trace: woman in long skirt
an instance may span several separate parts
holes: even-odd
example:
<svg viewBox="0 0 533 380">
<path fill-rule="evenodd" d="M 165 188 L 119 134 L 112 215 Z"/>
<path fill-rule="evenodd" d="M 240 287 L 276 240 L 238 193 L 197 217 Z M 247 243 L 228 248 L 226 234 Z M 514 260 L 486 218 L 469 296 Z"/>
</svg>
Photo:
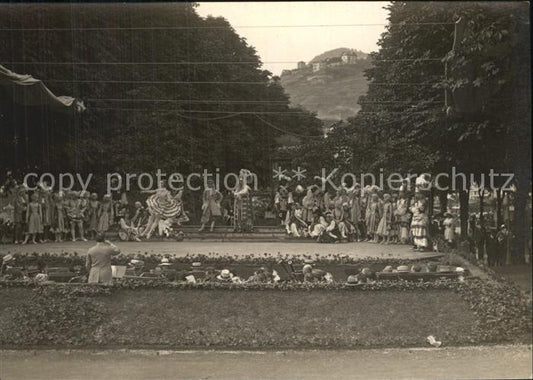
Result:
<svg viewBox="0 0 533 380">
<path fill-rule="evenodd" d="M 423 251 L 427 249 L 428 245 L 428 217 L 426 211 L 426 201 L 424 195 L 419 192 L 415 194 L 415 199 L 413 204 L 410 209 L 413 215 L 411 225 L 411 234 L 413 238 L 414 249 L 416 250 Z"/>
<path fill-rule="evenodd" d="M 275 195 L 274 204 L 276 210 L 281 222 L 281 225 L 285 225 L 287 214 L 289 210 L 289 192 L 285 186 L 280 185 Z"/>
<path fill-rule="evenodd" d="M 14 210 L 15 238 L 15 244 L 22 243 L 24 239 L 25 231 L 25 224 L 28 205 L 28 199 L 27 190 L 24 185 L 20 185 L 15 188 Z"/>
<path fill-rule="evenodd" d="M 55 194 L 54 199 L 54 212 L 51 231 L 55 234 L 55 242 L 62 242 L 63 234 L 67 232 L 66 225 L 66 210 L 64 200 L 64 194 L 60 191 L 59 193 Z"/>
<path fill-rule="evenodd" d="M 408 202 L 404 192 L 400 190 L 399 194 L 399 198 L 396 205 L 395 215 L 398 225 L 398 236 L 400 244 L 407 244 L 409 240 L 409 227 L 410 215 L 408 211 Z"/>
<path fill-rule="evenodd" d="M 375 242 L 379 242 L 378 241 L 381 236 L 381 244 L 389 244 L 390 240 L 390 233 L 392 226 L 392 205 L 390 201 L 392 197 L 388 194 L 384 194 L 383 201 L 384 201 L 382 210 L 382 214 L 381 219 L 378 225 L 375 236 Z"/>
<path fill-rule="evenodd" d="M 202 200 L 203 200 L 202 209 L 201 226 L 198 232 L 202 232 L 205 228 L 205 225 L 210 222 L 210 231 L 213 232 L 215 224 L 217 219 L 221 217 L 221 208 L 220 204 L 222 201 L 223 196 L 214 186 L 214 180 L 207 180 L 207 188 L 204 190 Z"/>
<path fill-rule="evenodd" d="M 42 208 L 42 217 L 43 231 L 41 241 L 44 242 L 48 241 L 50 229 L 52 224 L 54 207 L 53 206 L 53 198 L 52 189 L 44 183 L 40 183 L 37 191 L 39 195 L 39 202 Z"/>
<path fill-rule="evenodd" d="M 398 196 L 395 192 L 391 196 L 391 200 L 392 218 L 391 227 L 389 235 L 389 242 L 395 244 L 399 243 L 398 242 L 400 225 L 399 227 L 399 220 L 396 215 L 397 206 L 398 202 Z"/>
<path fill-rule="evenodd" d="M 112 198 L 111 200 L 111 195 L 107 194 L 103 196 L 103 200 L 98 211 L 98 220 L 97 231 L 100 233 L 104 233 L 109 229 L 110 225 L 113 220 L 114 216 Z"/>
<path fill-rule="evenodd" d="M 349 198 L 346 194 L 346 190 L 342 187 L 338 189 L 336 197 L 333 200 L 333 217 L 339 229 L 342 238 L 344 239 L 348 238 L 348 229 L 344 221 L 347 217 L 347 213 L 349 212 L 348 207 Z"/>
<path fill-rule="evenodd" d="M 245 169 L 240 170 L 238 187 L 234 193 L 234 232 L 253 232 L 253 210 L 251 189 L 247 183 L 248 179 L 252 178 L 252 173 Z"/>
<path fill-rule="evenodd" d="M 445 219 L 443 220 L 444 232 L 444 238 L 449 244 L 453 244 L 453 243 L 455 239 L 455 220 L 452 214 L 448 212 L 447 211 L 444 215 Z"/>
<path fill-rule="evenodd" d="M 90 195 L 90 199 L 88 203 L 87 213 L 88 221 L 88 225 L 87 230 L 90 238 L 94 239 L 96 236 L 98 228 L 98 211 L 100 207 L 100 202 L 98 201 L 98 197 L 97 193 L 93 193 Z"/>
<path fill-rule="evenodd" d="M 313 222 L 314 218 L 313 211 L 313 209 L 316 205 L 315 197 L 313 192 L 314 188 L 314 186 L 310 186 L 308 189 L 306 194 L 302 200 L 302 218 L 304 222 L 309 224 Z"/>
<path fill-rule="evenodd" d="M 377 229 L 381 216 L 381 206 L 378 194 L 377 193 L 373 193 L 370 198 L 367 209 L 367 228 L 368 240 L 372 239 L 375 243 L 377 241 L 377 237 L 376 233 Z"/>
<path fill-rule="evenodd" d="M 357 241 L 361 241 L 363 237 L 363 231 L 361 231 L 362 206 L 361 199 L 361 192 L 360 187 L 356 186 L 353 190 L 349 195 L 349 219 L 351 223 L 354 227 Z"/>
</svg>

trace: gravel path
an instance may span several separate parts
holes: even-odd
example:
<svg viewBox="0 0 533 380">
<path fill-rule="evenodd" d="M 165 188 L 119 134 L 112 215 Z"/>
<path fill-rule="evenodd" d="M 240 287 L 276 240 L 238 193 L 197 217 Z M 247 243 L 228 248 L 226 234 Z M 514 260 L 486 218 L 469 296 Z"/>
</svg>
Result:
<svg viewBox="0 0 533 380">
<path fill-rule="evenodd" d="M 297 351 L 184 351 L 126 350 L 82 350 L 0 351 L 1 362 L 0 377 L 4 380 L 18 379 L 45 380 L 71 380 L 126 379 L 130 380 L 169 379 L 369 379 L 415 379 L 532 378 L 532 355 L 531 346 L 485 346 L 478 347 L 362 350 L 354 351 L 321 350 Z"/>
</svg>

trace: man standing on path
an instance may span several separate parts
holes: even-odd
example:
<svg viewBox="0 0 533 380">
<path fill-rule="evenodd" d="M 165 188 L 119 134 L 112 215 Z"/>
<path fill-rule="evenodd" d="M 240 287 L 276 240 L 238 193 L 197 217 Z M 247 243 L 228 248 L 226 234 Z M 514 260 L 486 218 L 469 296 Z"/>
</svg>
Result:
<svg viewBox="0 0 533 380">
<path fill-rule="evenodd" d="M 120 249 L 105 239 L 105 234 L 99 234 L 96 238 L 97 244 L 88 250 L 86 261 L 86 268 L 89 273 L 88 279 L 88 283 L 92 283 L 111 284 L 112 282 L 111 255 L 112 256 L 120 253 Z"/>
</svg>

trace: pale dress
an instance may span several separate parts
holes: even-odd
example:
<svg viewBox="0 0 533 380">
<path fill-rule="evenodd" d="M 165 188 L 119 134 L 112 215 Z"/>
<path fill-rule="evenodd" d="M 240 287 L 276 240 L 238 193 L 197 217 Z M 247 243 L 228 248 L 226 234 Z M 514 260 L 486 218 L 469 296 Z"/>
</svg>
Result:
<svg viewBox="0 0 533 380">
<path fill-rule="evenodd" d="M 443 222 L 444 228 L 444 236 L 445 240 L 449 242 L 453 242 L 455 238 L 455 230 L 454 232 L 455 226 L 454 219 L 452 218 L 445 218 Z"/>
<path fill-rule="evenodd" d="M 40 204 L 33 202 L 29 203 L 29 209 L 28 232 L 30 234 L 37 234 L 43 232 L 43 227 L 41 217 L 41 208 Z"/>
<path fill-rule="evenodd" d="M 377 228 L 376 233 L 382 236 L 389 236 L 390 230 L 391 230 L 392 220 L 392 207 L 391 203 L 388 202 L 383 204 L 383 214 Z"/>
<path fill-rule="evenodd" d="M 110 223 L 113 219 L 113 213 L 112 206 L 111 202 L 102 202 L 100 208 L 100 215 L 98 221 L 97 231 L 101 233 L 105 232 L 109 229 L 110 225 Z"/>
</svg>

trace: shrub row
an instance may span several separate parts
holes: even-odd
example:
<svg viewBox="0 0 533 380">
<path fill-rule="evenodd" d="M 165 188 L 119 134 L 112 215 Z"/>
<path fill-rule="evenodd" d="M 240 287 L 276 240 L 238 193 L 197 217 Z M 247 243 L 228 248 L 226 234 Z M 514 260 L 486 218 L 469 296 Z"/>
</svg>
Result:
<svg viewBox="0 0 533 380">
<path fill-rule="evenodd" d="M 389 265 L 405 265 L 416 262 L 430 261 L 430 259 L 418 259 L 378 258 L 374 257 L 356 258 L 340 254 L 331 254 L 322 256 L 318 254 L 314 255 L 288 255 L 274 254 L 265 253 L 261 255 L 252 254 L 240 256 L 238 255 L 228 255 L 220 254 L 215 252 L 207 254 L 188 254 L 185 256 L 172 256 L 145 252 L 144 254 L 139 253 L 135 254 L 121 254 L 113 257 L 113 264 L 118 265 L 125 265 L 133 259 L 143 260 L 146 265 L 156 265 L 160 263 L 163 258 L 168 257 L 172 263 L 191 264 L 194 262 L 199 262 L 210 265 L 226 265 L 237 264 L 264 265 L 273 264 L 281 260 L 286 261 L 290 261 L 296 264 L 304 263 L 307 260 L 311 260 L 316 264 L 363 264 L 367 263 Z M 70 253 L 18 253 L 14 254 L 15 260 L 17 266 L 29 266 L 41 264 L 49 266 L 85 266 L 85 256 L 81 256 L 76 252 Z M 451 261 L 449 265 L 455 265 Z"/>
</svg>

